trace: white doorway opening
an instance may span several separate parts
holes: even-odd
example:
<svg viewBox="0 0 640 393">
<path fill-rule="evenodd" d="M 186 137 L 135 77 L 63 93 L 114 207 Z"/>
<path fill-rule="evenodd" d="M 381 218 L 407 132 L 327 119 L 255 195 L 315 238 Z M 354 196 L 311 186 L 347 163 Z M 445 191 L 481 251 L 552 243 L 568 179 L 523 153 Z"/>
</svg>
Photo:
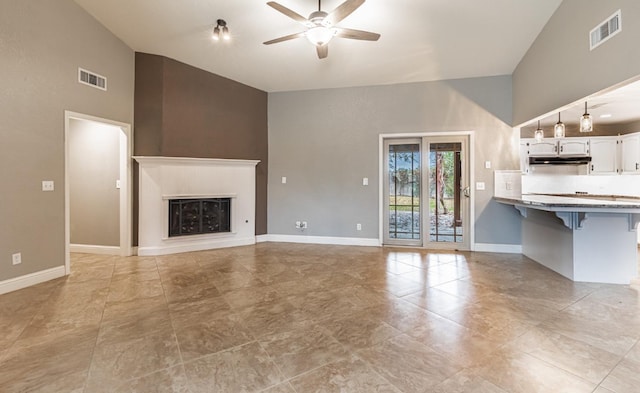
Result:
<svg viewBox="0 0 640 393">
<path fill-rule="evenodd" d="M 80 252 L 129 256 L 131 252 L 132 203 L 132 144 L 131 125 L 111 120 L 65 110 L 65 264 L 66 274 L 70 274 L 70 252 Z M 105 217 L 101 219 L 92 216 L 92 211 Z M 102 199 L 103 194 L 109 194 L 111 199 Z M 105 170 L 111 171 L 107 176 Z"/>
</svg>

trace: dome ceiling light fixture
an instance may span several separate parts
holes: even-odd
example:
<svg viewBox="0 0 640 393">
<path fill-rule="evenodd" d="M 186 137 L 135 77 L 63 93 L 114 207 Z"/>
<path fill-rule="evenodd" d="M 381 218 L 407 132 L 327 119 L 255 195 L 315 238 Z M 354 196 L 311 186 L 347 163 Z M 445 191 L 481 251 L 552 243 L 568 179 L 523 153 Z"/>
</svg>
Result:
<svg viewBox="0 0 640 393">
<path fill-rule="evenodd" d="M 338 37 L 350 39 L 370 41 L 376 41 L 380 38 L 380 34 L 364 31 L 337 27 L 336 25 L 362 5 L 366 0 L 348 0 L 344 2 L 334 10 L 328 13 L 321 10 L 321 0 L 318 0 L 318 10 L 313 12 L 306 18 L 284 6 L 274 1 L 267 2 L 268 5 L 276 10 L 307 27 L 306 31 L 301 32 L 288 35 L 264 42 L 263 45 L 269 45 L 298 38 L 305 37 L 316 47 L 318 58 L 323 59 L 328 56 L 328 44 L 334 37 Z"/>
</svg>

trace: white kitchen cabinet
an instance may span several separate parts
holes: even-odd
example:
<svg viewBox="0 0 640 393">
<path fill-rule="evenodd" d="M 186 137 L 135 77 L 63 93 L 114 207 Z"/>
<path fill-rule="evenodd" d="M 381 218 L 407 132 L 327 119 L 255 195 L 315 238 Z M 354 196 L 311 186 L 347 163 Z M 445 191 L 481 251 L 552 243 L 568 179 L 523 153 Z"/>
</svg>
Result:
<svg viewBox="0 0 640 393">
<path fill-rule="evenodd" d="M 554 156 L 558 156 L 558 140 L 549 138 L 538 142 L 534 140 L 529 143 L 529 156 L 537 157 Z"/>
<path fill-rule="evenodd" d="M 622 135 L 620 138 L 621 142 L 621 151 L 622 157 L 621 172 L 624 174 L 640 174 L 640 133 Z"/>
<path fill-rule="evenodd" d="M 596 137 L 589 140 L 592 161 L 589 167 L 590 169 L 589 173 L 593 175 L 609 175 L 616 174 L 618 170 L 618 145 L 619 137 Z"/>
<path fill-rule="evenodd" d="M 559 149 L 558 152 L 559 156 L 589 156 L 589 139 L 585 138 L 567 138 L 565 139 L 560 139 L 558 142 Z"/>
<path fill-rule="evenodd" d="M 528 174 L 529 172 L 529 143 L 534 139 L 528 140 L 530 139 L 521 139 L 520 144 L 520 167 L 522 174 Z"/>
</svg>

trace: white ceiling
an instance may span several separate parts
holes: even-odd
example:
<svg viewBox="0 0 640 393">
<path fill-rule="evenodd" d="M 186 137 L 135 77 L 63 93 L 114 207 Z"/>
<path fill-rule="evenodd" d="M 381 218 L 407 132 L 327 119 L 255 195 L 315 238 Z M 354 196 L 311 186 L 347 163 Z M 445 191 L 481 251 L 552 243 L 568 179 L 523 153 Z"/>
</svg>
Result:
<svg viewBox="0 0 640 393">
<path fill-rule="evenodd" d="M 400 83 L 511 74 L 562 0 L 368 0 L 337 26 L 381 33 L 381 39 L 377 43 L 336 38 L 329 45 L 329 57 L 319 61 L 312 45 L 303 38 L 267 46 L 263 42 L 277 37 L 302 31 L 302 26 L 259 0 L 74 0 L 135 51 L 163 55 L 268 92 Z M 283 5 L 306 17 L 317 8 L 317 0 L 277 0 Z M 217 19 L 225 19 L 232 35 L 231 42 L 214 42 L 210 36 Z M 326 0 L 322 2 L 323 10 L 329 12 L 341 4 L 343 0 Z"/>
</svg>

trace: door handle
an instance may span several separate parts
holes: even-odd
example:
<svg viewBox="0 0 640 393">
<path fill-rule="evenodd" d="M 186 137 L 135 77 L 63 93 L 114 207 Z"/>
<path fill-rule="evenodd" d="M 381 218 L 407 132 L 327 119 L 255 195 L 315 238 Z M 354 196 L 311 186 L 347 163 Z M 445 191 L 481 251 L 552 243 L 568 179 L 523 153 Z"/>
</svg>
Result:
<svg viewBox="0 0 640 393">
<path fill-rule="evenodd" d="M 465 187 L 462 191 L 464 196 L 468 198 L 470 197 L 470 187 L 466 186 L 468 187 Z"/>
</svg>

